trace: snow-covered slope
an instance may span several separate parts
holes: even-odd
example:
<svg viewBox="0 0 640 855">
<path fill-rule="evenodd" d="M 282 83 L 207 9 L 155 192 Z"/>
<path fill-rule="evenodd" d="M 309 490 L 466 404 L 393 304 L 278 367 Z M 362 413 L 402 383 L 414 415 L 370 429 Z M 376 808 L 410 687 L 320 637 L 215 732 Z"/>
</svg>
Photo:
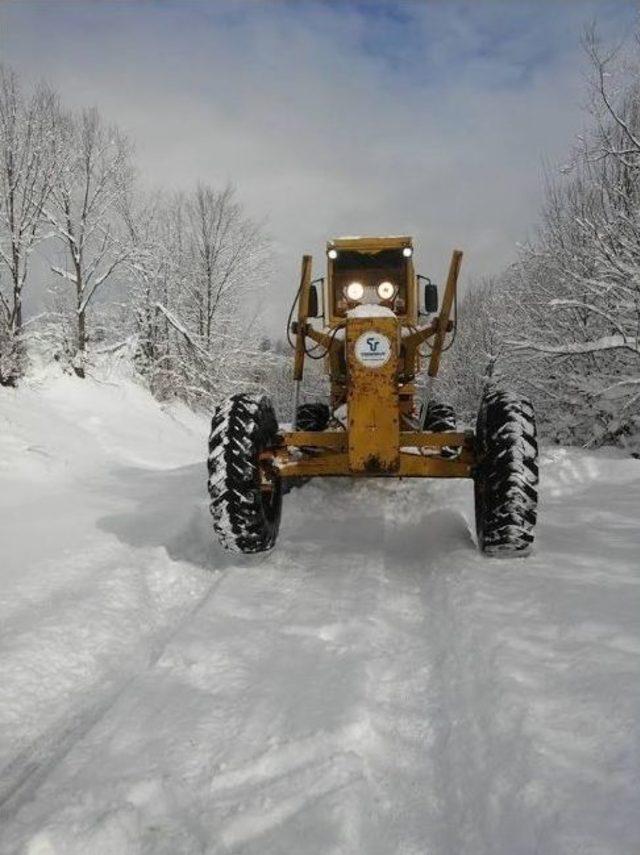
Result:
<svg viewBox="0 0 640 855">
<path fill-rule="evenodd" d="M 221 552 L 212 541 L 205 497 L 206 422 L 181 409 L 163 410 L 131 380 L 108 383 L 49 377 L 17 392 L 0 390 L 0 852 L 36 855 L 124 855 L 128 853 L 368 853 L 629 855 L 640 848 L 639 756 L 635 719 L 639 709 L 640 463 L 610 451 L 595 454 L 557 449 L 545 455 L 538 545 L 532 558 L 510 561 L 481 558 L 469 534 L 472 509 L 469 483 L 317 482 L 287 496 L 279 545 L 270 555 L 238 559 Z"/>
</svg>

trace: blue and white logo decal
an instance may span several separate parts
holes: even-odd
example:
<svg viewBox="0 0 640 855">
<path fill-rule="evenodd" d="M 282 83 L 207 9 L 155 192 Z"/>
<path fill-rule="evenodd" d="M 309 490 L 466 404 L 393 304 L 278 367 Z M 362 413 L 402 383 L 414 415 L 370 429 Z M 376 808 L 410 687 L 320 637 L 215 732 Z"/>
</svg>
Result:
<svg viewBox="0 0 640 855">
<path fill-rule="evenodd" d="M 387 337 L 374 331 L 364 332 L 356 341 L 355 346 L 355 355 L 357 360 L 363 365 L 370 367 L 381 367 L 386 364 L 391 355 L 391 342 Z"/>
</svg>

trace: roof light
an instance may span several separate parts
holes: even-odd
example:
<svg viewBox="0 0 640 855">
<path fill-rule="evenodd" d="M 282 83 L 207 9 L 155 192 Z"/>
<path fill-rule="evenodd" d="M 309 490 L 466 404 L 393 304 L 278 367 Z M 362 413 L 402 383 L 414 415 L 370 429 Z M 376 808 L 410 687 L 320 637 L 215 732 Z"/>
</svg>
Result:
<svg viewBox="0 0 640 855">
<path fill-rule="evenodd" d="M 327 254 L 329 258 L 330 259 L 334 260 L 336 259 L 338 255 L 338 251 L 336 249 L 332 248 L 333 249 L 329 249 Z"/>
<path fill-rule="evenodd" d="M 413 251 L 411 247 L 404 247 L 402 251 L 404 257 L 411 257 L 413 253 Z"/>
</svg>

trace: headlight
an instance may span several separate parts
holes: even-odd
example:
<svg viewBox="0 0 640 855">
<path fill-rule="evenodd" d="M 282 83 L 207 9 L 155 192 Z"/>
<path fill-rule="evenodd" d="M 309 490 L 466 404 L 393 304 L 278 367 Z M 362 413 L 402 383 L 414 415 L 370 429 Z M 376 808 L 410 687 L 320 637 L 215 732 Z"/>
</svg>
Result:
<svg viewBox="0 0 640 855">
<path fill-rule="evenodd" d="M 328 256 L 331 260 L 335 260 L 337 258 L 338 254 L 337 250 L 333 248 L 329 249 L 327 254 Z"/>
<path fill-rule="evenodd" d="M 404 257 L 408 257 L 407 258 L 412 256 L 413 251 L 411 247 L 404 247 L 402 251 Z"/>
<path fill-rule="evenodd" d="M 361 300 L 364 294 L 364 287 L 360 282 L 354 281 L 349 284 L 346 288 L 345 292 L 347 297 L 351 301 L 357 301 Z"/>
<path fill-rule="evenodd" d="M 392 282 L 388 281 L 383 281 L 378 285 L 377 290 L 378 295 L 380 299 L 386 301 L 391 300 L 394 296 L 396 292 L 396 288 Z"/>
</svg>

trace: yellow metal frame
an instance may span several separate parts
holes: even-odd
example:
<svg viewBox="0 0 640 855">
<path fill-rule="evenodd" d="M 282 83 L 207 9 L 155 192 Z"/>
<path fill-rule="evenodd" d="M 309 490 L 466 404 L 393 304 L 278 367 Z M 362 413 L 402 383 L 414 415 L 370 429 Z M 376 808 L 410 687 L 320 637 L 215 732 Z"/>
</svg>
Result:
<svg viewBox="0 0 640 855">
<path fill-rule="evenodd" d="M 346 430 L 319 432 L 285 432 L 280 436 L 281 445 L 263 454 L 263 458 L 275 464 L 281 477 L 288 478 L 320 476 L 387 477 L 435 477 L 464 478 L 471 477 L 475 460 L 473 432 L 446 432 L 438 433 L 406 431 L 400 433 L 400 445 L 399 464 L 396 470 L 371 472 L 363 470 L 355 471 L 351 468 L 348 454 L 349 436 Z M 461 449 L 455 458 L 444 458 L 438 455 L 443 446 Z"/>
<path fill-rule="evenodd" d="M 318 432 L 284 431 L 279 434 L 277 443 L 261 456 L 265 466 L 275 466 L 283 479 L 319 476 L 472 478 L 476 460 L 473 431 L 433 433 L 412 428 L 409 416 L 413 408 L 414 379 L 420 368 L 419 346 L 424 342 L 431 343 L 428 376 L 436 378 L 447 332 L 452 329 L 451 316 L 463 252 L 454 250 L 439 314 L 428 326 L 420 327 L 406 316 L 385 317 L 340 318 L 330 315 L 330 332 L 316 330 L 308 322 L 309 295 L 311 284 L 311 256 L 304 256 L 302 264 L 295 349 L 294 380 L 302 380 L 307 337 L 326 348 L 328 366 L 332 387 L 332 402 L 347 402 L 347 423 L 343 429 Z M 363 366 L 354 356 L 355 341 L 370 332 L 379 334 L 388 340 L 390 348 L 389 360 L 378 367 Z M 387 238 L 344 238 L 328 242 L 328 248 L 357 250 L 368 252 L 413 245 L 410 237 Z M 417 282 L 412 265 L 409 269 L 408 296 L 409 314 L 417 319 Z M 331 281 L 328 277 L 325 305 L 332 308 Z M 333 335 L 336 326 L 347 326 L 344 339 Z M 442 456 L 443 447 L 459 450 L 454 456 Z M 338 371 L 347 372 L 339 378 Z"/>
</svg>

